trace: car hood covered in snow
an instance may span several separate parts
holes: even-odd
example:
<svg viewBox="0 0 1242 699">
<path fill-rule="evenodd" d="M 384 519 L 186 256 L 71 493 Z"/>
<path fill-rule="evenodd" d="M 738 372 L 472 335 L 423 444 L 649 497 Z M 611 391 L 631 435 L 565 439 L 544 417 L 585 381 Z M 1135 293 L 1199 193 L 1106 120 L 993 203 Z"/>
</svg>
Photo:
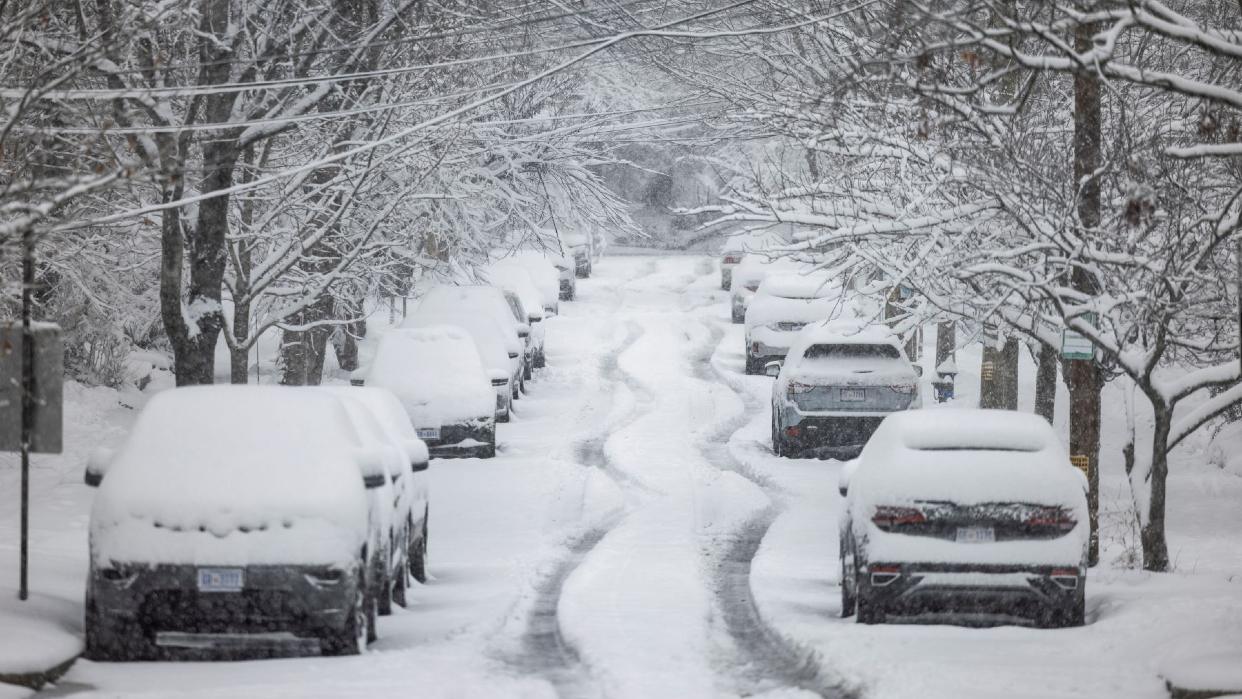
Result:
<svg viewBox="0 0 1242 699">
<path fill-rule="evenodd" d="M 111 462 L 96 497 L 91 519 L 92 550 L 96 561 L 235 564 L 270 563 L 339 563 L 349 561 L 366 538 L 367 506 L 358 462 L 365 450 L 352 429 L 342 404 L 332 396 L 272 387 L 221 387 L 178 388 L 156 395 L 145 408 L 127 442 Z"/>
</svg>

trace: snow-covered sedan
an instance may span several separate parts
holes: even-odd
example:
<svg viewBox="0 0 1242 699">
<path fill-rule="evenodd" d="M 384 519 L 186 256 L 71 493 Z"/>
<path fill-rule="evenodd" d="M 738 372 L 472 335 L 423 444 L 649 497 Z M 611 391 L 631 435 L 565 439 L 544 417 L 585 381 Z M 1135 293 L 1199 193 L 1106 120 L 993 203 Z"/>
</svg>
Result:
<svg viewBox="0 0 1242 699">
<path fill-rule="evenodd" d="M 532 354 L 528 369 L 545 367 L 545 332 L 543 323 L 545 316 L 543 296 L 526 269 L 511 263 L 490 265 L 486 272 L 488 281 L 504 290 L 516 318 L 525 316 L 522 320 L 529 325 Z"/>
<path fill-rule="evenodd" d="M 746 311 L 765 277 L 775 272 L 792 272 L 803 271 L 810 269 L 788 257 L 773 257 L 763 254 L 750 253 L 743 256 L 731 273 L 731 319 L 734 324 L 740 324 L 744 322 Z"/>
<path fill-rule="evenodd" d="M 886 326 L 861 326 L 854 320 L 813 323 L 798 331 L 772 387 L 772 442 L 774 454 L 785 456 L 807 453 L 836 457 L 856 456 L 886 415 L 920 405 L 918 369 L 906 359 L 898 340 Z"/>
<path fill-rule="evenodd" d="M 496 409 L 505 399 L 496 392 L 508 385 L 509 377 L 491 378 L 469 333 L 455 324 L 411 329 L 390 330 L 381 338 L 373 363 L 354 380 L 356 384 L 389 389 L 401 402 L 419 438 L 423 440 L 433 456 L 446 457 L 477 455 L 487 459 L 496 455 Z"/>
<path fill-rule="evenodd" d="M 745 372 L 750 375 L 763 373 L 768 363 L 783 360 L 798 333 L 811 322 L 828 320 L 840 316 L 844 308 L 840 286 L 825 273 L 780 272 L 768 275 L 759 286 L 745 313 L 744 319 L 745 337 Z"/>
<path fill-rule="evenodd" d="M 95 660 L 160 659 L 176 653 L 231 652 L 296 652 L 316 647 L 325 654 L 361 653 L 374 627 L 374 582 L 370 577 L 380 552 L 373 545 L 379 536 L 368 516 L 367 490 L 385 485 L 385 446 L 362 444 L 340 400 L 327 394 L 276 387 L 211 386 L 171 389 L 151 398 L 119 452 L 93 454 L 86 472 L 86 483 L 99 486 L 90 518 L 90 550 L 85 615 L 86 655 Z"/>
<path fill-rule="evenodd" d="M 859 457 L 842 468 L 840 487 L 846 501 L 841 523 L 842 615 L 856 612 L 860 623 L 882 623 L 892 615 L 970 620 L 1031 621 L 1043 626 L 1076 626 L 1084 623 L 1084 594 L 1089 532 L 1085 476 L 1071 465 L 1066 450 L 1049 424 L 1036 415 L 1011 411 L 938 409 L 897 413 L 885 419 Z"/>
<path fill-rule="evenodd" d="M 528 323 L 516 319 L 502 289 L 485 285 L 443 285 L 431 288 L 419 301 L 417 313 L 442 316 L 446 315 L 474 319 L 480 317 L 490 318 L 502 331 L 506 351 L 516 362 L 512 392 L 515 399 L 519 397 L 519 389 L 524 388 L 526 369 L 533 358 L 533 350 L 530 338 L 531 329 Z M 468 328 L 475 335 L 474 326 Z"/>
</svg>

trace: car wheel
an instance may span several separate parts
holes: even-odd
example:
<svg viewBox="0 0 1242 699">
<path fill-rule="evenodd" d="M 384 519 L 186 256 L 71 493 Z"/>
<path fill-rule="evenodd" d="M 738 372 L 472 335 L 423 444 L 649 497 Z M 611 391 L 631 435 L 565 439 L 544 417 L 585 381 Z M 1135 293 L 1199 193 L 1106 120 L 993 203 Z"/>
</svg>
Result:
<svg viewBox="0 0 1242 699">
<path fill-rule="evenodd" d="M 426 583 L 428 578 L 426 571 L 426 563 L 429 531 L 429 527 L 427 521 L 429 515 L 425 515 L 422 527 L 422 535 L 414 545 L 410 557 L 410 572 L 417 581 L 421 583 Z"/>
<path fill-rule="evenodd" d="M 760 359 L 752 359 L 748 354 L 745 361 L 745 375 L 756 375 L 761 373 Z"/>
<path fill-rule="evenodd" d="M 854 589 L 856 617 L 857 623 L 872 625 L 885 623 L 885 612 L 882 605 L 860 594 L 861 587 L 856 574 Z"/>
<path fill-rule="evenodd" d="M 84 656 L 90 660 L 122 662 L 145 659 L 151 656 L 150 648 L 140 626 L 134 621 L 113 617 L 105 621 L 98 612 L 92 599 L 88 599 L 85 612 L 85 645 Z"/>
<path fill-rule="evenodd" d="M 534 365 L 535 368 L 546 368 L 546 356 L 542 350 L 535 354 Z"/>
<path fill-rule="evenodd" d="M 334 656 L 357 655 L 363 653 L 369 638 L 369 625 L 366 610 L 365 582 L 359 578 L 356 582 L 356 591 L 354 607 L 346 622 L 340 630 L 321 639 L 321 651 L 323 655 Z"/>
<path fill-rule="evenodd" d="M 406 533 L 399 549 L 401 553 L 400 563 L 397 567 L 392 589 L 392 603 L 404 608 L 408 606 L 407 591 L 408 586 L 409 552 L 412 547 L 410 541 L 412 524 L 407 524 Z"/>
<path fill-rule="evenodd" d="M 387 616 L 392 614 L 392 600 L 391 595 L 393 584 L 390 562 L 390 552 L 381 550 L 376 566 L 374 578 L 377 582 L 374 596 L 376 609 L 379 615 Z"/>
<path fill-rule="evenodd" d="M 840 557 L 841 561 L 841 610 L 840 614 L 843 619 L 854 614 L 856 608 L 855 579 L 851 571 L 848 569 L 846 559 L 846 543 L 842 540 Z"/>
<path fill-rule="evenodd" d="M 732 311 L 731 319 L 733 324 L 742 324 L 744 321 L 744 312 L 740 312 L 735 306 Z"/>
<path fill-rule="evenodd" d="M 1046 615 L 1041 621 L 1041 626 L 1048 628 L 1071 628 L 1080 627 L 1085 624 L 1085 604 L 1084 600 L 1079 600 L 1070 607 L 1066 608 L 1052 608 L 1046 611 Z"/>
</svg>

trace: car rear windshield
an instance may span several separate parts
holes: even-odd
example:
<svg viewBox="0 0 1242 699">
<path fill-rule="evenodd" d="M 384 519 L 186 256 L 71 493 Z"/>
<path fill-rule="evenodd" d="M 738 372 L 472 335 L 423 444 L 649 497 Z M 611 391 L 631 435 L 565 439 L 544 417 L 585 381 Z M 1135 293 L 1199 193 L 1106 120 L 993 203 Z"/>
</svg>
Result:
<svg viewBox="0 0 1242 699">
<path fill-rule="evenodd" d="M 901 355 L 898 349 L 892 345 L 882 344 L 818 344 L 809 346 L 803 356 L 808 359 L 900 359 Z"/>
</svg>

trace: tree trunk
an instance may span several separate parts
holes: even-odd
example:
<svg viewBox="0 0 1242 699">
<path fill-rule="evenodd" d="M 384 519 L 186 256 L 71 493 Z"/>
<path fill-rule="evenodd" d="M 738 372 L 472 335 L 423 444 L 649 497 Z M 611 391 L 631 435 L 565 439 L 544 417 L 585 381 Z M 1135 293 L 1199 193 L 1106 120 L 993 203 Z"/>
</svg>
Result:
<svg viewBox="0 0 1242 699">
<path fill-rule="evenodd" d="M 325 351 L 335 326 L 330 324 L 322 324 L 300 330 L 284 330 L 280 350 L 281 384 L 290 386 L 319 385 L 322 381 L 322 373 Z M 315 323 L 332 319 L 333 301 L 331 297 L 323 295 L 313 304 L 297 314 L 290 322 L 300 326 L 311 326 Z"/>
<path fill-rule="evenodd" d="M 1058 384 L 1058 353 L 1054 348 L 1039 344 L 1034 356 L 1037 365 L 1035 407 L 1035 413 L 1046 419 L 1050 424 L 1054 421 L 1057 390 Z"/>
<path fill-rule="evenodd" d="M 1092 528 L 1089 561 L 1093 566 L 1099 559 L 1098 522 L 1099 481 L 1098 466 L 1100 426 L 1100 396 L 1103 381 L 1098 366 L 1092 361 L 1075 360 L 1067 363 L 1065 374 L 1070 391 L 1070 454 L 1084 466 L 1090 483 L 1089 504 Z M 1082 236 L 1087 239 L 1100 225 L 1100 188 L 1095 173 L 1100 163 L 1100 125 L 1101 103 L 1098 78 L 1092 66 L 1076 72 L 1074 78 L 1075 115 L 1074 150 L 1074 183 L 1079 192 L 1077 207 Z M 1075 267 L 1070 281 L 1074 288 L 1088 296 L 1095 296 L 1099 290 L 1094 278 L 1080 267 Z M 1088 51 L 1093 45 L 1094 24 L 1077 27 L 1074 46 L 1080 51 Z"/>
<path fill-rule="evenodd" d="M 1140 537 L 1143 551 L 1143 565 L 1145 570 L 1160 572 L 1167 571 L 1169 566 L 1169 560 L 1165 529 L 1166 484 L 1168 472 L 1168 440 L 1172 421 L 1171 410 L 1164 406 L 1152 402 L 1155 413 L 1151 467 L 1148 476 L 1150 484 L 1150 496 L 1146 520 L 1143 524 Z"/>
<path fill-rule="evenodd" d="M 941 321 L 937 327 L 936 356 L 936 363 L 934 369 L 938 371 L 942 365 L 955 357 L 956 341 L 956 324 L 951 321 Z"/>
</svg>

